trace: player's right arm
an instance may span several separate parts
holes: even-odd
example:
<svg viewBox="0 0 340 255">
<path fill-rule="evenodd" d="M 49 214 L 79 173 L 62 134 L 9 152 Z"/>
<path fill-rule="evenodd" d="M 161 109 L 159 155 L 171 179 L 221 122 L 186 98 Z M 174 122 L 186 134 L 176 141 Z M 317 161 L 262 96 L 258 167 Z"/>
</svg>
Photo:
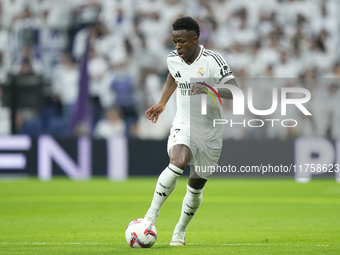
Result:
<svg viewBox="0 0 340 255">
<path fill-rule="evenodd" d="M 152 106 L 145 112 L 145 116 L 154 123 L 156 123 L 160 114 L 163 112 L 169 99 L 177 87 L 175 80 L 171 74 L 169 72 L 167 79 L 166 84 L 164 89 L 160 100 L 157 104 Z"/>
</svg>

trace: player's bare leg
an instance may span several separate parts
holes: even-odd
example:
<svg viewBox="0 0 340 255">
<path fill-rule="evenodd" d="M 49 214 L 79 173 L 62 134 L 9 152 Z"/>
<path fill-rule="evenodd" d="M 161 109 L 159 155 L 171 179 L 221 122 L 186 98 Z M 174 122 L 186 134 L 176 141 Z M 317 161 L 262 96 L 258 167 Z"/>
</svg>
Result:
<svg viewBox="0 0 340 255">
<path fill-rule="evenodd" d="M 179 144 L 172 147 L 170 151 L 170 163 L 166 169 L 161 173 L 157 181 L 156 187 L 153 199 L 150 207 L 146 215 L 145 214 L 145 219 L 155 223 L 159 214 L 159 211 L 162 205 L 174 189 L 177 183 L 178 178 L 182 175 L 185 168 L 189 160 L 190 156 L 190 151 L 187 145 Z"/>
<path fill-rule="evenodd" d="M 187 187 L 187 192 L 183 200 L 182 207 L 181 215 L 178 224 L 176 225 L 170 245 L 174 246 L 185 245 L 185 235 L 187 227 L 189 223 L 198 209 L 202 201 L 202 195 L 205 184 L 207 180 L 202 178 L 198 176 L 194 169 L 194 166 L 190 166 L 190 175 Z"/>
</svg>

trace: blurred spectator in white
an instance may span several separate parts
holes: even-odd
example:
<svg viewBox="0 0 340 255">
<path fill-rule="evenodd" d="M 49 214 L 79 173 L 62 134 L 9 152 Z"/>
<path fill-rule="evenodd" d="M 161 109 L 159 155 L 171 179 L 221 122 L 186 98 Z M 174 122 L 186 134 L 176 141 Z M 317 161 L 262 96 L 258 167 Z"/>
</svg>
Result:
<svg viewBox="0 0 340 255">
<path fill-rule="evenodd" d="M 316 36 L 314 40 L 312 42 L 309 55 L 310 57 L 310 61 L 318 68 L 321 73 L 326 74 L 328 69 L 329 71 L 332 67 L 332 66 L 336 59 L 335 54 L 335 52 L 331 50 L 328 46 L 327 42 L 328 34 L 326 30 L 321 30 Z"/>
<path fill-rule="evenodd" d="M 328 102 L 331 96 L 328 89 L 329 83 L 329 79 L 318 79 L 316 85 L 313 90 L 312 92 L 313 98 L 310 103 L 310 108 L 313 115 L 313 121 L 315 125 L 315 129 L 314 134 L 318 136 L 325 136 L 327 135 L 327 131 L 329 128 L 330 122 L 330 118 L 329 105 L 324 102 Z"/>
<path fill-rule="evenodd" d="M 88 67 L 88 71 L 90 80 L 89 85 L 89 94 L 91 99 L 92 105 L 93 111 L 94 109 L 95 123 L 102 117 L 103 110 L 102 95 L 106 96 L 105 95 L 111 92 L 109 86 L 105 86 L 104 82 L 106 82 L 105 77 L 109 68 L 107 61 L 103 57 L 99 56 L 93 48 L 90 48 L 89 52 Z"/>
<path fill-rule="evenodd" d="M 233 20 L 231 20 L 232 28 L 232 32 L 234 36 L 234 40 L 238 43 L 243 45 L 247 45 L 256 41 L 257 37 L 255 30 L 248 25 L 248 12 L 246 8 L 243 7 L 235 13 L 234 16 Z"/>
<path fill-rule="evenodd" d="M 123 2 L 120 2 L 108 0 L 104 0 L 103 3 L 102 10 L 100 16 L 100 21 L 103 22 L 110 32 L 120 36 L 121 37 L 125 37 L 130 36 L 130 32 L 132 31 L 133 25 L 133 8 L 126 7 L 129 3 L 133 6 L 132 0 L 127 0 Z"/>
<path fill-rule="evenodd" d="M 267 65 L 267 67 L 265 68 L 265 72 L 262 76 L 261 74 L 261 77 L 266 78 L 274 78 L 274 76 L 273 65 Z"/>
<path fill-rule="evenodd" d="M 11 132 L 11 111 L 9 107 L 7 107 L 3 106 L 2 100 L 3 98 L 3 92 L 1 88 L 0 89 L 0 135 L 9 135 Z"/>
<path fill-rule="evenodd" d="M 53 135 L 62 136 L 66 136 L 70 135 L 70 122 L 73 106 L 77 100 L 79 88 L 79 69 L 69 52 L 64 51 L 61 56 L 60 62 L 54 70 L 51 81 L 52 85 L 52 92 L 51 98 L 48 98 L 45 107 L 38 116 L 38 119 L 41 123 L 41 127 L 44 131 L 43 132 Z M 24 129 L 29 130 L 29 125 L 24 125 Z"/>
<path fill-rule="evenodd" d="M 0 19 L 1 17 L 1 22 L 3 25 L 5 29 L 9 29 L 13 21 L 19 16 L 20 16 L 24 8 L 25 2 L 25 0 L 2 0 L 1 3 L 1 14 Z"/>
<path fill-rule="evenodd" d="M 0 84 L 2 84 L 6 82 L 8 77 L 8 75 L 10 68 L 8 62 L 6 63 L 5 59 L 4 58 L 3 52 L 0 51 Z"/>
<path fill-rule="evenodd" d="M 264 37 L 268 37 L 276 30 L 279 25 L 279 24 L 277 20 L 277 9 L 272 9 L 268 10 L 265 8 L 260 8 L 258 15 L 258 19 L 257 28 L 259 35 L 260 36 L 264 38 Z M 266 7 L 263 4 L 262 7 Z M 267 0 L 266 5 L 268 2 Z"/>
<path fill-rule="evenodd" d="M 146 118 L 139 118 L 138 122 L 134 125 L 131 127 L 136 129 L 132 135 L 141 139 L 148 139 L 159 140 L 166 139 L 169 135 L 169 127 L 166 122 L 162 121 L 160 121 L 162 117 L 160 117 L 157 123 L 157 126 Z"/>
<path fill-rule="evenodd" d="M 299 74 L 297 69 L 296 71 L 296 67 L 294 64 L 288 56 L 286 51 L 282 50 L 280 53 L 280 59 L 279 63 L 276 64 L 274 68 L 274 76 L 277 78 L 297 78 Z"/>
<path fill-rule="evenodd" d="M 325 78 L 340 78 L 340 62 L 336 62 L 333 67 L 331 71 L 327 74 L 326 73 Z"/>
<path fill-rule="evenodd" d="M 157 104 L 159 100 L 161 97 L 163 89 L 163 85 L 159 75 L 158 75 L 154 73 L 151 73 L 146 76 L 145 83 L 145 91 L 144 89 L 145 94 L 143 96 L 145 97 L 145 101 L 146 105 L 145 104 L 144 108 L 147 109 L 153 105 Z M 164 122 L 164 125 L 168 125 L 169 128 L 171 128 L 172 123 L 174 116 L 175 118 L 176 110 L 176 101 L 175 96 L 171 96 L 163 113 L 166 118 L 160 118 L 159 120 L 160 122 Z"/>
<path fill-rule="evenodd" d="M 3 27 L 1 23 L 0 24 L 0 51 L 4 53 L 6 59 L 10 60 L 8 45 L 9 45 L 9 35 L 8 30 Z"/>
<path fill-rule="evenodd" d="M 160 13 L 155 11 L 147 16 L 146 18 L 141 19 L 138 25 L 139 28 L 141 33 L 145 36 L 145 40 L 148 46 L 149 44 L 155 52 L 161 52 L 163 49 L 163 43 L 168 35 L 167 32 L 168 32 L 164 27 L 163 23 L 160 16 Z"/>
<path fill-rule="evenodd" d="M 71 20 L 72 4 L 73 1 L 67 0 L 57 0 L 59 1 L 51 0 L 43 0 L 43 7 L 39 7 L 39 11 L 42 14 L 47 11 L 48 12 L 47 21 L 48 28 L 60 30 L 64 32 L 69 28 L 71 24 Z M 40 0 L 34 0 L 37 1 L 42 1 Z"/>
<path fill-rule="evenodd" d="M 166 66 L 166 62 L 165 60 L 169 52 L 165 53 L 153 50 L 151 44 L 148 45 L 146 40 L 144 36 L 140 36 L 138 42 L 135 42 L 135 45 L 133 53 L 132 58 L 133 59 L 132 64 L 136 66 L 138 69 L 137 77 L 141 84 L 143 84 L 145 80 L 146 75 L 151 72 L 158 73 L 162 72 Z"/>
<path fill-rule="evenodd" d="M 88 28 L 84 28 L 75 33 L 74 40 L 72 46 L 72 54 L 74 58 L 78 61 L 80 61 L 80 59 L 84 52 L 86 47 L 86 42 L 88 35 L 89 37 L 90 29 Z"/>
<path fill-rule="evenodd" d="M 338 32 L 339 34 L 339 22 L 336 22 L 338 13 L 334 11 L 340 8 L 339 1 L 326 1 L 322 0 L 319 5 L 318 8 L 319 15 L 317 15 L 310 20 L 310 24 L 313 31 L 318 32 L 324 30 L 328 35 L 327 41 L 325 43 L 327 44 L 327 48 L 334 50 L 337 45 L 339 41 Z"/>
<path fill-rule="evenodd" d="M 129 66 L 128 62 L 122 62 L 119 66 L 111 83 L 111 89 L 115 96 L 114 106 L 120 108 L 124 119 L 126 128 L 125 132 L 126 136 L 130 134 L 130 128 L 137 122 L 138 118 L 137 105 L 136 90 L 136 86 L 134 78 L 129 71 Z"/>
<path fill-rule="evenodd" d="M 101 0 L 102 4 L 101 3 L 102 7 L 100 15 L 100 20 L 101 20 L 105 22 L 115 18 L 117 8 L 122 9 L 122 10 L 124 14 L 127 18 L 132 19 L 134 16 L 136 12 L 136 8 L 134 6 L 137 2 L 134 0 L 115 1 L 109 0 Z"/>
<path fill-rule="evenodd" d="M 99 20 L 105 24 L 111 31 L 113 31 L 116 23 L 118 20 L 118 18 L 119 14 L 117 10 L 120 8 L 120 3 L 117 1 L 106 0 L 102 0 L 102 7 L 101 11 L 99 15 Z M 123 1 L 126 2 L 131 2 L 129 1 Z"/>
<path fill-rule="evenodd" d="M 301 21 L 302 16 L 304 20 L 308 21 L 318 16 L 318 5 L 314 2 L 316 1 L 307 0 L 309 1 L 303 0 L 293 0 L 291 1 L 282 1 L 282 5 L 281 14 L 284 15 L 286 23 L 289 25 L 289 24 L 293 24 Z"/>
<path fill-rule="evenodd" d="M 211 11 L 212 13 L 211 3 L 212 1 L 203 0 L 199 0 L 185 1 L 182 0 L 182 5 L 185 12 L 184 15 L 187 16 L 185 15 L 191 16 L 199 21 L 199 19 L 204 20 L 206 20 L 212 18 Z"/>
<path fill-rule="evenodd" d="M 147 119 L 142 117 L 138 119 L 138 121 L 136 124 L 135 136 L 141 139 L 151 139 L 158 140 L 165 139 L 169 134 L 168 130 L 171 126 L 173 119 L 175 115 L 175 100 L 174 96 L 171 96 L 163 113 L 158 120 L 157 125 L 155 125 Z M 161 81 L 158 74 L 157 76 L 155 73 L 151 73 L 146 76 L 145 83 L 145 87 L 144 94 L 146 105 L 144 106 L 145 110 L 158 102 L 161 96 L 162 92 L 162 88 Z"/>
<path fill-rule="evenodd" d="M 146 100 L 144 101 L 148 104 L 146 105 L 152 105 L 157 104 L 162 94 L 162 90 L 160 78 L 157 74 L 153 73 L 151 73 L 147 75 L 145 81 L 145 91 L 144 89 L 145 94 L 144 95 Z"/>
<path fill-rule="evenodd" d="M 223 27 L 224 24 L 227 24 L 227 21 L 231 16 L 234 11 L 232 4 L 230 0 L 213 0 L 211 6 L 214 17 L 214 19 L 217 23 L 219 27 Z"/>
<path fill-rule="evenodd" d="M 90 85 L 89 89 L 91 97 L 92 96 L 99 96 L 101 91 L 102 83 L 103 78 L 109 67 L 107 62 L 104 58 L 97 54 L 97 53 L 93 47 L 89 51 L 89 56 L 88 69 L 90 80 Z"/>
<path fill-rule="evenodd" d="M 239 43 L 235 43 L 230 53 L 226 55 L 227 63 L 231 63 L 230 65 L 233 71 L 236 72 L 236 71 L 241 69 L 245 69 L 248 64 L 249 64 L 248 59 L 248 55 L 243 46 Z"/>
<path fill-rule="evenodd" d="M 213 43 L 212 48 L 208 49 L 214 50 L 222 54 L 222 50 L 223 51 L 232 46 L 234 41 L 233 34 L 228 26 L 220 25 L 214 20 L 212 20 L 211 23 L 211 29 L 212 31 L 208 39 L 210 43 Z"/>
<path fill-rule="evenodd" d="M 165 0 L 163 6 L 160 11 L 160 14 L 162 18 L 164 21 L 164 27 L 170 27 L 171 29 L 171 26 L 175 19 L 183 14 L 183 6 L 181 2 L 181 0 Z"/>
<path fill-rule="evenodd" d="M 74 57 L 78 60 L 83 53 L 85 49 L 86 39 L 89 33 L 91 33 L 94 28 L 93 24 L 94 25 L 98 20 L 101 9 L 101 5 L 99 0 L 72 0 L 72 13 L 71 15 L 72 19 L 71 24 L 69 28 L 69 50 L 72 51 Z"/>
<path fill-rule="evenodd" d="M 260 43 L 258 42 L 254 42 L 248 47 L 247 58 L 245 65 L 245 66 L 248 71 L 248 75 L 251 77 L 257 77 L 261 76 L 261 73 L 264 73 L 265 67 L 266 66 L 262 63 L 258 53 L 259 53 Z"/>
<path fill-rule="evenodd" d="M 27 5 L 22 12 L 17 16 L 13 20 L 11 26 L 11 36 L 10 40 L 11 54 L 16 57 L 18 51 L 23 47 L 31 47 L 36 48 L 37 44 L 36 32 L 41 25 L 41 20 L 37 17 L 32 12 Z"/>
<path fill-rule="evenodd" d="M 306 33 L 299 27 L 298 27 L 293 35 L 290 39 L 290 45 L 285 46 L 288 47 L 291 49 L 297 50 L 303 53 L 309 50 L 311 41 L 312 40 L 311 36 Z"/>
<path fill-rule="evenodd" d="M 205 19 L 198 18 L 196 19 L 200 27 L 200 31 L 199 44 L 204 45 L 202 46 L 206 47 L 210 40 L 210 37 L 212 33 L 212 27 L 211 23 L 212 23 L 210 19 L 209 18 Z"/>
<path fill-rule="evenodd" d="M 60 63 L 58 64 L 54 70 L 52 78 L 52 92 L 54 97 L 58 98 L 63 106 L 64 106 L 66 111 L 70 114 L 71 109 L 77 99 L 79 88 L 79 71 L 78 67 L 72 58 L 69 52 L 63 52 L 60 59 Z"/>
<path fill-rule="evenodd" d="M 146 42 L 153 47 L 155 51 L 163 49 L 163 42 L 168 35 L 168 31 L 165 27 L 166 23 L 161 11 L 165 6 L 163 5 L 163 1 L 159 0 L 142 0 L 137 2 L 136 11 L 135 23 L 138 27 L 138 29 L 145 37 Z"/>
<path fill-rule="evenodd" d="M 272 65 L 278 63 L 280 59 L 279 47 L 275 36 L 270 36 L 269 39 L 262 42 L 262 47 L 259 51 L 259 61 L 265 65 L 269 65 L 268 64 Z M 269 40 L 269 45 L 267 45 L 268 43 Z"/>
<path fill-rule="evenodd" d="M 157 13 L 158 12 L 163 8 L 162 1 L 158 0 L 141 0 L 137 2 L 136 9 L 135 9 L 139 18 L 143 18 L 142 19 L 150 17 L 153 13 Z"/>
<path fill-rule="evenodd" d="M 293 46 L 292 53 L 289 59 L 290 64 L 291 68 L 295 69 L 296 71 L 296 76 L 294 77 L 299 77 L 303 76 L 303 73 L 309 68 L 313 68 L 314 66 L 309 63 L 308 64 L 309 57 L 306 53 L 306 51 L 302 51 L 298 44 L 294 44 Z"/>
<path fill-rule="evenodd" d="M 98 0 L 74 0 L 72 1 L 73 7 L 73 11 L 72 16 L 74 25 L 78 25 L 80 26 L 88 24 L 92 24 L 97 21 L 101 8 L 100 1 Z"/>
<path fill-rule="evenodd" d="M 73 56 L 79 61 L 84 52 L 86 44 L 87 37 L 90 37 L 91 46 L 97 51 L 95 52 L 103 57 L 109 57 L 112 50 L 116 48 L 123 39 L 117 36 L 114 36 L 107 28 L 104 24 L 100 22 L 95 23 L 90 25 L 78 31 L 77 32 L 74 37 L 72 52 Z"/>
<path fill-rule="evenodd" d="M 49 23 L 49 19 L 50 13 L 47 8 L 42 10 L 41 17 L 41 21 L 42 23 L 39 29 L 38 34 L 38 39 L 39 53 L 41 57 L 41 60 L 43 64 L 44 71 L 43 73 L 45 77 L 51 78 L 53 68 L 55 67 L 59 60 L 62 52 L 67 46 L 67 36 L 66 31 L 51 27 Z"/>
<path fill-rule="evenodd" d="M 332 79 L 331 78 L 332 82 L 329 86 L 328 89 L 330 97 L 328 102 L 330 115 L 330 130 L 331 128 L 330 134 L 331 138 L 336 140 L 340 138 L 340 91 L 339 80 L 337 79 Z"/>
<path fill-rule="evenodd" d="M 331 138 L 335 140 L 339 140 L 340 138 L 340 113 L 339 108 L 340 110 L 340 105 L 339 100 L 335 106 L 336 108 L 334 110 L 332 117 L 332 123 L 331 134 Z"/>
<path fill-rule="evenodd" d="M 47 10 L 48 10 L 49 6 L 53 1 L 49 0 L 29 0 L 30 5 L 29 6 L 31 10 L 34 15 L 34 16 L 38 17 L 42 17 L 44 12 Z"/>
<path fill-rule="evenodd" d="M 120 118 L 120 113 L 119 109 L 115 108 L 110 108 L 105 111 L 105 116 L 103 119 L 99 120 L 93 132 L 94 137 L 97 138 L 105 139 L 110 138 L 116 136 L 120 136 L 124 135 L 125 131 L 125 124 L 121 117 Z"/>
<path fill-rule="evenodd" d="M 96 52 L 98 54 L 102 57 L 109 58 L 115 58 L 116 53 L 121 51 L 125 51 L 124 46 L 124 38 L 120 34 L 115 32 L 111 32 L 107 27 L 107 26 L 100 22 L 97 22 L 91 27 L 90 32 L 90 38 L 92 42 L 92 45 Z"/>
</svg>

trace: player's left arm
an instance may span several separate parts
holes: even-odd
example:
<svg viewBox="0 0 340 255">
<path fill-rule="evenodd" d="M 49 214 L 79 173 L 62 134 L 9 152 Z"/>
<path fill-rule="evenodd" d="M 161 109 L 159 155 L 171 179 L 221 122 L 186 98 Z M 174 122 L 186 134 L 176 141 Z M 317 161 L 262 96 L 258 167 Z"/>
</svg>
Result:
<svg viewBox="0 0 340 255">
<path fill-rule="evenodd" d="M 233 96 L 231 92 L 228 88 L 218 88 L 218 93 L 221 98 L 228 99 L 233 99 Z M 230 79 L 226 79 L 224 83 L 222 84 L 231 85 L 238 86 L 235 77 L 230 77 Z"/>
</svg>

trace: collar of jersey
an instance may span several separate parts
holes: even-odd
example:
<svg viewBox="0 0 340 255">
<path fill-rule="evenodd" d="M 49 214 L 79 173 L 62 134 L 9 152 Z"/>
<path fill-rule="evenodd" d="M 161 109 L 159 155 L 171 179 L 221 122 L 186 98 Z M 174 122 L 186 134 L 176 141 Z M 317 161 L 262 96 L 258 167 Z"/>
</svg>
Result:
<svg viewBox="0 0 340 255">
<path fill-rule="evenodd" d="M 202 45 L 200 45 L 201 50 L 200 51 L 199 55 L 197 57 L 192 63 L 193 64 L 197 62 L 200 58 L 203 53 L 204 49 L 204 46 Z M 183 63 L 188 64 L 181 58 L 180 58 Z"/>
</svg>

